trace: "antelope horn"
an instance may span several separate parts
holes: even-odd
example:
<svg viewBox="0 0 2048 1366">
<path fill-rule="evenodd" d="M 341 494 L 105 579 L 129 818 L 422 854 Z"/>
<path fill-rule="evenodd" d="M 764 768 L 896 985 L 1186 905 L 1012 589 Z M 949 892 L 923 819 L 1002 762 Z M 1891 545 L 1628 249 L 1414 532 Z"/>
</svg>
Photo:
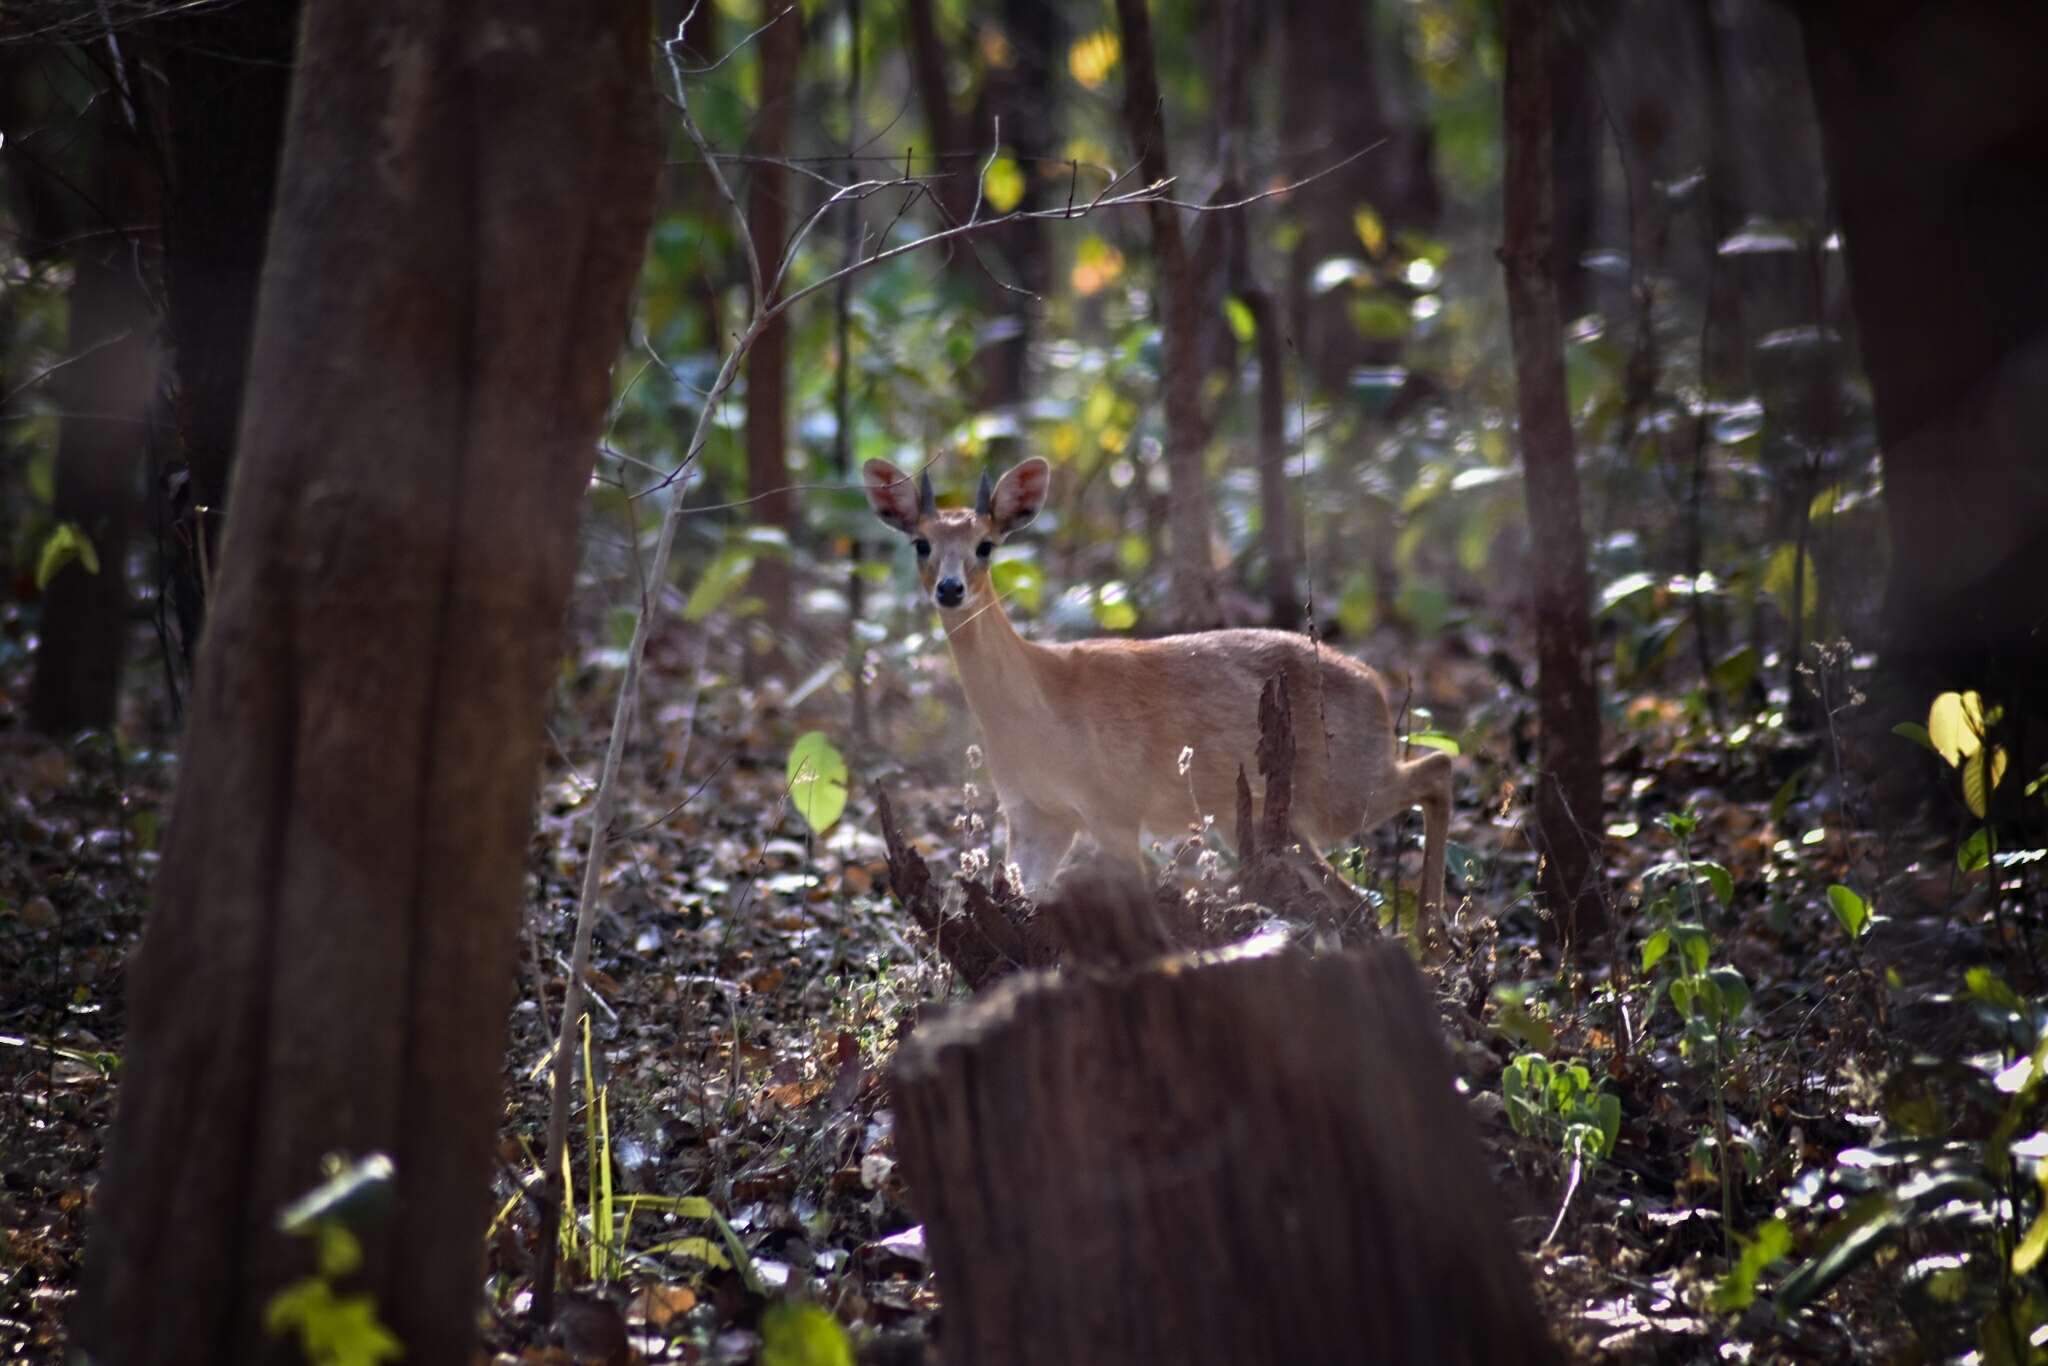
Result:
<svg viewBox="0 0 2048 1366">
<path fill-rule="evenodd" d="M 992 504 L 993 482 L 985 469 L 981 476 L 976 496 L 975 510 L 978 515 L 985 516 L 990 515 Z"/>
<path fill-rule="evenodd" d="M 935 495 L 928 471 L 920 473 L 919 482 L 920 512 L 921 516 L 932 516 L 936 510 Z"/>
</svg>

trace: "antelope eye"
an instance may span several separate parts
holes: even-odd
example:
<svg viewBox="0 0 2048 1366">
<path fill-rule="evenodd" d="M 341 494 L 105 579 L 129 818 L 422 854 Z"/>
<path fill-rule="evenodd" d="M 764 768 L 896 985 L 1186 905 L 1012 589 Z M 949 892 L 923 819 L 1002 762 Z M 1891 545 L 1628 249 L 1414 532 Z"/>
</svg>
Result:
<svg viewBox="0 0 2048 1366">
<path fill-rule="evenodd" d="M 990 556 L 994 547 L 992 541 L 984 540 L 977 547 L 976 553 L 981 558 L 985 559 Z"/>
<path fill-rule="evenodd" d="M 927 557 L 931 550 L 931 543 L 926 539 L 921 537 L 914 540 L 913 544 L 916 554 L 921 558 Z"/>
</svg>

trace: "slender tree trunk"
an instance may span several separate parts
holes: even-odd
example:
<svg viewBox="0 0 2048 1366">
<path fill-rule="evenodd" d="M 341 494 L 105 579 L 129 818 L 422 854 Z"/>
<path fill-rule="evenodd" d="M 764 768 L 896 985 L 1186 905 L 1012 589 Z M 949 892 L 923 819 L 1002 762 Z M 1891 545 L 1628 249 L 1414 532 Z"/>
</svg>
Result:
<svg viewBox="0 0 2048 1366">
<path fill-rule="evenodd" d="M 796 505 L 789 465 L 788 379 L 790 336 L 787 318 L 779 318 L 763 328 L 746 358 L 747 404 L 745 424 L 750 519 L 781 530 L 786 540 L 796 526 Z M 765 159 L 788 157 L 796 111 L 796 83 L 803 36 L 801 12 L 790 12 L 777 19 L 755 40 L 759 52 L 761 100 L 753 135 L 754 154 Z M 766 282 L 773 277 L 790 237 L 793 183 L 789 170 L 760 161 L 749 174 L 747 224 Z M 749 652 L 750 659 L 765 668 L 781 658 L 781 647 L 791 620 L 791 562 L 787 553 L 760 556 L 751 581 L 766 605 L 765 625 L 771 637 Z"/>
<path fill-rule="evenodd" d="M 1852 297 L 1881 440 L 1891 560 L 1884 607 L 1887 633 L 1881 724 L 1924 715 L 1928 697 L 1940 689 L 1977 688 L 2007 706 L 2015 725 L 2030 717 L 2036 745 L 2048 720 L 2048 626 L 2043 626 L 2042 585 L 2048 582 L 2048 332 L 2048 279 L 2037 259 L 2048 234 L 2048 85 L 2039 74 L 2039 55 L 2048 49 L 2048 7 L 1964 0 L 1931 12 L 1897 0 L 1815 0 L 1800 6 L 1828 173 L 1842 223 Z M 2014 774 L 2034 775 L 2048 750 L 2013 755 Z"/>
<path fill-rule="evenodd" d="M 1516 376 L 1527 503 L 1534 555 L 1533 603 L 1537 630 L 1541 759 L 1536 800 L 1538 845 L 1544 860 L 1544 886 L 1565 943 L 1577 951 L 1604 925 L 1599 850 L 1603 838 L 1600 724 L 1592 651 L 1590 590 L 1572 431 L 1566 400 L 1559 311 L 1552 272 L 1551 31 L 1547 0 L 1506 0 L 1505 220 L 1503 249 Z"/>
<path fill-rule="evenodd" d="M 1056 64 L 1065 51 L 1062 9 L 1043 0 L 1004 0 L 1000 22 L 983 42 L 983 51 L 993 52 L 986 84 L 989 109 L 1000 129 L 1002 150 L 1017 161 L 1024 191 L 1014 209 L 1029 212 L 1047 207 L 1045 167 L 1057 148 Z M 992 240 L 1009 272 L 1003 282 L 1028 292 L 1028 297 L 983 281 L 994 335 L 983 352 L 983 407 L 1023 423 L 1023 406 L 1030 396 L 1029 359 L 1036 303 L 1051 292 L 1045 223 L 1022 221 L 1003 229 Z M 1019 436 L 1003 435 L 990 442 L 989 463 L 1003 468 L 1026 454 Z"/>
<path fill-rule="evenodd" d="M 33 204 L 52 210 L 46 215 L 31 213 L 31 236 L 51 230 L 63 234 L 71 261 L 65 367 L 50 382 L 61 408 L 52 511 L 57 521 L 74 524 L 92 543 L 97 569 L 79 558 L 58 571 L 44 594 L 29 705 L 29 724 L 46 735 L 61 737 L 114 724 L 129 632 L 128 558 L 155 382 L 154 319 L 144 286 L 142 254 L 136 230 L 156 211 L 155 185 L 131 104 L 120 89 L 102 90 L 85 118 L 83 163 L 76 171 L 42 158 L 62 153 L 45 148 L 32 158 L 10 159 L 22 181 L 47 181 L 28 188 Z"/>
<path fill-rule="evenodd" d="M 1175 630 L 1206 630 L 1220 624 L 1220 609 L 1211 554 L 1212 517 L 1206 463 L 1208 432 L 1201 401 L 1200 340 L 1201 321 L 1178 210 L 1156 201 L 1147 206 L 1155 260 L 1157 312 L 1162 332 L 1162 378 L 1166 424 L 1166 453 L 1170 482 L 1168 522 L 1171 581 L 1168 615 Z M 1155 67 L 1147 0 L 1117 0 L 1125 74 L 1124 117 L 1127 132 L 1139 160 L 1139 181 L 1150 185 L 1170 176 L 1162 106 Z"/>
<path fill-rule="evenodd" d="M 170 541 L 176 552 L 164 571 L 188 664 L 196 648 L 203 612 L 202 565 L 216 565 L 256 314 L 258 286 L 274 199 L 300 10 L 299 0 L 252 0 L 219 8 L 178 11 L 154 30 L 164 75 L 163 119 L 170 162 L 163 230 L 167 333 L 176 385 L 177 460 L 190 480 L 179 496 L 180 517 Z"/>
<path fill-rule="evenodd" d="M 105 1362 L 240 1362 L 281 1356 L 263 1328 L 266 1304 L 312 1265 L 312 1249 L 276 1231 L 282 1205 L 319 1179 L 322 1153 L 387 1153 L 396 1166 L 395 1201 L 358 1229 L 366 1260 L 347 1288 L 369 1295 L 413 1362 L 466 1362 L 474 1344 L 490 1150 L 501 1108 L 502 1052 L 545 697 L 559 651 L 582 502 L 651 210 L 657 155 L 644 4 L 589 10 L 532 0 L 422 6 L 395 0 L 320 0 L 307 9 L 234 474 L 233 507 L 190 705 L 188 741 L 152 918 L 130 970 L 130 1049 L 96 1212 L 76 1330 L 81 1345 Z"/>
</svg>

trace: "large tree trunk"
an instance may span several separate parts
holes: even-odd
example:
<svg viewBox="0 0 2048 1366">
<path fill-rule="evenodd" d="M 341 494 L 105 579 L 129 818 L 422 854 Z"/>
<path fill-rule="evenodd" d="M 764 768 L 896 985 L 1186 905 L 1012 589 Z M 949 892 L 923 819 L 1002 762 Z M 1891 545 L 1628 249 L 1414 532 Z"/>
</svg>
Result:
<svg viewBox="0 0 2048 1366">
<path fill-rule="evenodd" d="M 945 1304 L 940 1345 L 950 1366 L 1335 1362 L 1557 1362 L 1453 1082 L 1426 985 L 1401 948 L 1384 943 L 1362 953 L 1313 959 L 1289 947 L 1174 958 L 1127 972 L 1013 978 L 970 1007 L 918 1026 L 892 1067 L 900 1157 Z"/>
<path fill-rule="evenodd" d="M 1896 685 L 1884 723 L 1920 715 L 1937 689 L 1975 687 L 2034 724 L 2031 755 L 2016 755 L 2015 772 L 2029 778 L 2048 749 L 2042 743 L 2048 651 L 2040 598 L 2048 567 L 2048 279 L 2038 260 L 2048 233 L 2048 87 L 2038 69 L 2048 42 L 2048 6 L 1965 0 L 1935 10 L 1902 0 L 1814 0 L 1801 7 L 1829 177 L 1841 218 L 1855 312 L 1881 438 L 1892 559 L 1886 597 L 1886 675 Z"/>
<path fill-rule="evenodd" d="M 1147 206 L 1155 263 L 1155 309 L 1162 328 L 1162 380 L 1166 427 L 1166 454 L 1170 481 L 1168 520 L 1171 580 L 1168 615 L 1175 630 L 1204 630 L 1220 625 L 1220 609 L 1211 554 L 1212 517 L 1206 463 L 1208 436 L 1201 395 L 1199 292 L 1191 274 L 1178 209 L 1156 201 Z M 1139 182 L 1153 185 L 1170 176 L 1162 106 L 1154 60 L 1147 0 L 1117 0 L 1125 78 L 1123 113 L 1127 134 L 1139 159 Z"/>
<path fill-rule="evenodd" d="M 188 661 L 196 649 L 203 612 L 202 566 L 216 562 L 256 315 L 258 286 L 275 192 L 300 7 L 296 0 L 247 0 L 220 8 L 181 11 L 162 20 L 155 32 L 164 74 L 163 118 L 170 162 L 163 229 L 167 335 L 176 379 L 177 456 L 190 480 L 179 496 L 182 515 L 173 540 L 176 553 L 164 569 Z"/>
<path fill-rule="evenodd" d="M 771 285 L 791 235 L 793 176 L 775 161 L 789 156 L 796 109 L 796 83 L 803 38 L 801 13 L 792 11 L 777 18 L 757 37 L 761 98 L 751 141 L 757 161 L 748 175 L 747 225 L 771 300 L 781 296 Z M 789 465 L 788 378 L 790 332 L 786 314 L 762 328 L 745 359 L 747 404 L 745 420 L 749 513 L 754 522 L 781 530 L 786 540 L 795 528 L 796 506 Z M 760 555 L 751 584 L 765 604 L 765 635 L 749 651 L 749 659 L 765 667 L 781 657 L 781 646 L 791 619 L 791 563 L 788 553 Z"/>
<path fill-rule="evenodd" d="M 1603 836 L 1600 731 L 1597 688 L 1593 668 L 1589 577 L 1562 357 L 1561 324 L 1553 275 L 1551 53 L 1550 11 L 1546 0 L 1506 0 L 1506 55 L 1504 260 L 1514 354 L 1526 494 L 1534 557 L 1533 600 L 1537 631 L 1541 757 L 1536 798 L 1538 845 L 1544 861 L 1543 883 L 1563 941 L 1576 949 L 1604 925 L 1599 852 Z"/>
<path fill-rule="evenodd" d="M 234 476 L 233 506 L 189 712 L 187 747 L 151 924 L 130 969 L 130 1044 L 76 1325 L 80 1343 L 106 1362 L 231 1362 L 278 1356 L 262 1325 L 270 1297 L 310 1266 L 310 1250 L 276 1231 L 279 1208 L 319 1178 L 321 1154 L 386 1152 L 396 1164 L 396 1198 L 387 1216 L 360 1231 L 367 1259 L 355 1279 L 415 1362 L 466 1362 L 474 1340 L 491 1143 L 500 1112 L 504 1020 L 513 984 L 520 876 L 536 787 L 542 706 L 557 657 L 582 501 L 650 212 L 657 156 L 644 5 L 587 10 L 530 0 L 481 5 L 323 0 L 307 10 Z"/>
</svg>

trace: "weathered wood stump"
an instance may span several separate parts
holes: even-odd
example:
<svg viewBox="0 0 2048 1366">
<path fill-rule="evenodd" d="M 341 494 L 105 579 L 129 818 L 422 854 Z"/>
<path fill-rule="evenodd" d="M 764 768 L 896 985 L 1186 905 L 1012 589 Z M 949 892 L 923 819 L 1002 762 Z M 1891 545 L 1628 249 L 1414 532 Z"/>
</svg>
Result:
<svg viewBox="0 0 2048 1366">
<path fill-rule="evenodd" d="M 1540 1362 L 1561 1360 L 1543 1327 L 1460 1101 L 1420 973 L 1390 944 L 1318 959 L 1264 940 L 1236 949 L 1166 958 L 1134 972 L 1010 976 L 967 1007 L 919 1026 L 893 1064 L 900 1160 L 926 1234 L 943 1302 L 941 1344 L 948 1366 L 1067 1363 Z"/>
</svg>

